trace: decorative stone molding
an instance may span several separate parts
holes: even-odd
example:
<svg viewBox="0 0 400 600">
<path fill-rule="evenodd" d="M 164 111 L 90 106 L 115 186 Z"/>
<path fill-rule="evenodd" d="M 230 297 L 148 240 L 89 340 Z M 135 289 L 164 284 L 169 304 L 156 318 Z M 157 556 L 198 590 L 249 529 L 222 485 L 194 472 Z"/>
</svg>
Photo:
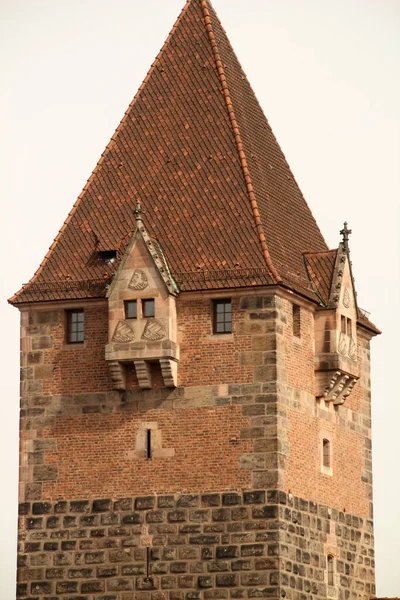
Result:
<svg viewBox="0 0 400 600">
<path fill-rule="evenodd" d="M 349 356 L 351 360 L 356 361 L 357 359 L 357 345 L 353 339 L 350 340 L 349 349 Z"/>
<path fill-rule="evenodd" d="M 149 363 L 144 360 L 135 360 L 134 363 L 140 389 L 151 389 L 152 385 L 151 378 L 151 374 L 150 367 Z"/>
<path fill-rule="evenodd" d="M 161 340 L 166 337 L 166 332 L 165 328 L 161 322 L 157 319 L 153 318 L 148 320 L 146 324 L 142 335 L 142 339 L 152 341 L 156 341 Z"/>
<path fill-rule="evenodd" d="M 128 287 L 133 290 L 143 290 L 147 288 L 149 284 L 148 279 L 145 272 L 144 271 L 140 269 L 136 269 L 133 274 L 129 284 Z"/>
<path fill-rule="evenodd" d="M 322 395 L 322 398 L 327 402 L 332 401 L 334 405 L 339 405 L 344 404 L 345 400 L 350 394 L 358 378 L 355 378 L 348 374 L 339 370 L 334 373 Z"/>
<path fill-rule="evenodd" d="M 177 370 L 178 366 L 177 362 L 169 359 L 160 359 L 160 362 L 164 383 L 166 387 L 177 387 Z"/>
<path fill-rule="evenodd" d="M 343 300 L 342 300 L 344 308 L 349 308 L 351 300 L 350 299 L 350 293 L 348 288 L 346 287 L 344 291 Z"/>
<path fill-rule="evenodd" d="M 123 343 L 127 343 L 135 340 L 136 335 L 134 329 L 124 321 L 119 321 L 112 338 L 112 342 Z"/>
<path fill-rule="evenodd" d="M 117 361 L 109 361 L 110 372 L 113 384 L 113 387 L 115 390 L 124 391 L 126 390 L 126 377 L 125 366 L 121 363 Z"/>
</svg>

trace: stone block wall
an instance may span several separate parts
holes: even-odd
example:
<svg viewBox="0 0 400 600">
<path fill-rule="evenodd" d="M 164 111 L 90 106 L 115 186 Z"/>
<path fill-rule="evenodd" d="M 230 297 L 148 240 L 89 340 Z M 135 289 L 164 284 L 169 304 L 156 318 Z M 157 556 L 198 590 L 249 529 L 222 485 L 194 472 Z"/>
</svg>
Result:
<svg viewBox="0 0 400 600">
<path fill-rule="evenodd" d="M 315 399 L 313 307 L 301 302 L 300 335 L 294 335 L 291 298 L 274 294 L 245 296 L 235 293 L 233 297 L 233 334 L 217 337 L 211 332 L 211 296 L 178 297 L 178 329 L 181 352 L 177 389 L 165 389 L 160 375 L 153 390 L 139 390 L 133 368 L 125 395 L 113 390 L 104 354 L 107 337 L 107 306 L 103 300 L 85 305 L 85 345 L 69 348 L 64 341 L 64 307 L 22 311 L 21 444 L 20 496 L 22 512 L 19 572 L 19 597 L 34 600 L 182 600 L 268 597 L 301 600 L 332 597 L 341 600 L 366 600 L 373 589 L 372 492 L 370 419 L 369 336 L 358 331 L 358 355 L 361 377 L 345 405 L 336 407 Z M 324 435 L 332 439 L 332 474 L 321 471 L 321 446 Z M 325 560 L 329 553 L 337 563 L 336 586 L 328 590 Z M 143 432 L 151 430 L 152 460 L 145 456 Z M 153 584 L 146 580 L 147 568 L 153 569 Z"/>
<path fill-rule="evenodd" d="M 372 522 L 275 490 L 249 490 L 239 493 L 223 493 L 151 495 L 118 499 L 75 500 L 52 502 L 28 502 L 20 504 L 20 529 L 17 598 L 27 600 L 219 600 L 257 598 L 301 600 L 320 600 L 328 598 L 367 600 L 374 594 L 373 575 L 374 560 Z M 327 576 L 327 554 L 335 556 L 335 584 L 329 587 Z"/>
</svg>

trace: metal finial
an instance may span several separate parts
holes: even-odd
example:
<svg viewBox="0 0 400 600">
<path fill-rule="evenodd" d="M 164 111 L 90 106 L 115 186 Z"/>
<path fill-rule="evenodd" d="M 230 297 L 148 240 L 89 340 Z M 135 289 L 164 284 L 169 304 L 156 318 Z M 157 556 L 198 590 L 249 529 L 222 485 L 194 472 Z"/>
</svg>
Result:
<svg viewBox="0 0 400 600">
<path fill-rule="evenodd" d="M 144 213 L 145 215 L 145 210 L 142 209 L 140 201 L 138 200 L 136 205 L 136 209 L 133 211 L 136 219 L 137 221 L 141 220 L 141 217 Z"/>
<path fill-rule="evenodd" d="M 343 246 L 346 251 L 350 250 L 349 249 L 349 243 L 348 245 L 349 239 L 349 235 L 352 234 L 352 230 L 349 230 L 348 228 L 348 224 L 346 221 L 344 224 L 344 228 L 340 231 L 340 235 L 344 236 L 343 237 Z"/>
</svg>

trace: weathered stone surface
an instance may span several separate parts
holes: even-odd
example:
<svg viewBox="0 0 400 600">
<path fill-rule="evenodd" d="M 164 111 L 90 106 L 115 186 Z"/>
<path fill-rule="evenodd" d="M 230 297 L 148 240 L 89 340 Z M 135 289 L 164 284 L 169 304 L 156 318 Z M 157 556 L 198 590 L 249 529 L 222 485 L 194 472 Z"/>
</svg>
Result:
<svg viewBox="0 0 400 600">
<path fill-rule="evenodd" d="M 320 536 L 329 536 L 331 522 L 343 549 L 343 559 L 337 561 L 341 589 L 348 589 L 350 574 L 355 568 L 362 569 L 364 589 L 359 589 L 360 594 L 373 594 L 373 560 L 371 544 L 372 527 L 369 521 L 294 497 L 279 490 L 258 489 L 227 493 L 185 497 L 183 509 L 179 501 L 182 497 L 165 497 L 159 503 L 157 497 L 150 507 L 130 513 L 136 499 L 125 499 L 123 504 L 106 500 L 99 501 L 98 514 L 85 514 L 87 501 L 22 503 L 20 510 L 26 522 L 23 552 L 19 559 L 20 571 L 20 591 L 42 600 L 55 593 L 64 597 L 79 598 L 86 594 L 101 598 L 116 595 L 118 600 L 130 598 L 129 594 L 169 593 L 184 600 L 189 593 L 208 595 L 209 600 L 223 598 L 274 597 L 271 592 L 279 586 L 288 591 L 302 585 L 304 593 L 322 596 L 327 559 Z M 150 579 L 146 579 L 147 549 L 139 546 L 144 514 L 149 527 L 154 528 L 153 543 L 148 554 Z M 37 539 L 33 536 L 49 534 L 57 536 L 52 541 Z M 78 521 L 85 520 L 86 527 L 78 530 L 71 527 Z M 129 520 L 122 526 L 114 526 L 115 517 Z M 106 520 L 101 528 L 99 519 Z M 31 585 L 39 586 L 36 592 Z M 197 508 L 200 503 L 207 508 Z M 88 503 L 91 511 L 94 503 Z M 128 512 L 121 511 L 123 505 Z"/>
</svg>

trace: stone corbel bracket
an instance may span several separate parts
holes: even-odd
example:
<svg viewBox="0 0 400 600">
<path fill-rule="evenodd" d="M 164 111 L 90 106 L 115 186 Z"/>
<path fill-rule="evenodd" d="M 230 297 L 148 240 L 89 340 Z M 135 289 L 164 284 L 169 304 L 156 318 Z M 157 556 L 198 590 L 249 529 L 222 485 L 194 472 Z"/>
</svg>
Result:
<svg viewBox="0 0 400 600">
<path fill-rule="evenodd" d="M 322 399 L 326 402 L 332 402 L 335 406 L 344 404 L 345 401 L 350 394 L 359 378 L 337 369 L 332 375 L 328 385 L 318 393 L 317 391 L 317 398 Z"/>
<path fill-rule="evenodd" d="M 126 375 L 125 368 L 124 364 L 118 361 L 108 361 L 110 372 L 111 377 L 113 385 L 113 389 L 120 391 L 126 391 Z"/>
<path fill-rule="evenodd" d="M 163 358 L 159 360 L 165 387 L 169 388 L 173 388 L 177 387 L 178 362 L 169 358 Z M 142 359 L 137 359 L 133 361 L 140 389 L 151 389 L 152 387 L 151 369 L 150 362 Z M 126 380 L 125 363 L 118 361 L 108 361 L 110 370 L 111 377 L 113 384 L 113 389 L 120 391 L 126 391 Z"/>
</svg>

